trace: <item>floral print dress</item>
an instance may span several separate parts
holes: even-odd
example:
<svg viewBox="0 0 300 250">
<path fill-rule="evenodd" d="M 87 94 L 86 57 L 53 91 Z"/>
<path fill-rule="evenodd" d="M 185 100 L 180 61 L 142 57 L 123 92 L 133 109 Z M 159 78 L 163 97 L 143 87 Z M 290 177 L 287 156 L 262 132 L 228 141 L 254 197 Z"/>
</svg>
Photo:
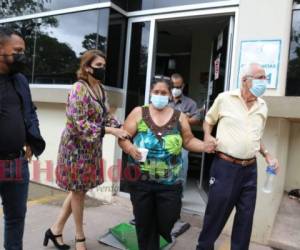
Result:
<svg viewBox="0 0 300 250">
<path fill-rule="evenodd" d="M 120 127 L 120 123 L 109 113 L 104 90 L 101 88 L 103 95 L 102 100 L 97 100 L 93 94 L 88 84 L 83 81 L 78 81 L 73 85 L 68 97 L 66 109 L 66 115 L 67 119 L 66 126 L 62 133 L 58 154 L 56 173 L 56 181 L 58 186 L 66 190 L 79 191 L 87 191 L 103 183 L 102 147 L 103 127 Z"/>
</svg>

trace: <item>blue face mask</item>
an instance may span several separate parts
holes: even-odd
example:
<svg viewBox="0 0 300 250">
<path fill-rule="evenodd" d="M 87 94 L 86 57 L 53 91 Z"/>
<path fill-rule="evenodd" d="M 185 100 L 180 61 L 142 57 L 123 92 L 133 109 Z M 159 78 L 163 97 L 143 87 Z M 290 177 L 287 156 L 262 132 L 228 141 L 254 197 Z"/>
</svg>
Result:
<svg viewBox="0 0 300 250">
<path fill-rule="evenodd" d="M 263 95 L 265 93 L 267 86 L 268 81 L 266 80 L 257 79 L 253 79 L 252 82 L 252 88 L 251 86 L 250 91 L 254 96 L 259 97 Z"/>
<path fill-rule="evenodd" d="M 168 105 L 169 101 L 169 96 L 155 95 L 151 95 L 151 102 L 155 108 L 159 109 L 163 109 L 164 108 Z"/>
</svg>

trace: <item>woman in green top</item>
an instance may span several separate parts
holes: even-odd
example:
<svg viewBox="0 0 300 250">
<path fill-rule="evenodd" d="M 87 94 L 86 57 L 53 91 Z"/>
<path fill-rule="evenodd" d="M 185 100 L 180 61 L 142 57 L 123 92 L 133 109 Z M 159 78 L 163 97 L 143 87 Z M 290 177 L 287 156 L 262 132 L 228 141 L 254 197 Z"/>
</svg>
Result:
<svg viewBox="0 0 300 250">
<path fill-rule="evenodd" d="M 179 217 L 181 209 L 181 201 L 182 185 L 179 176 L 182 166 L 181 151 L 183 147 L 189 151 L 198 152 L 213 152 L 216 145 L 204 142 L 195 138 L 192 133 L 186 116 L 178 111 L 168 106 L 169 99 L 171 98 L 170 83 L 163 78 L 155 81 L 151 87 L 151 103 L 149 106 L 137 107 L 129 114 L 124 124 L 124 129 L 133 137 L 133 143 L 128 140 L 119 141 L 119 144 L 125 153 L 129 154 L 129 163 L 131 167 L 135 167 L 135 171 L 138 175 L 138 179 L 129 183 L 130 193 L 136 224 L 139 248 L 141 250 L 159 250 L 159 235 L 169 242 L 173 241 L 170 234 L 175 222 Z M 145 162 L 141 162 L 142 157 L 140 148 L 146 149 L 148 152 Z"/>
</svg>

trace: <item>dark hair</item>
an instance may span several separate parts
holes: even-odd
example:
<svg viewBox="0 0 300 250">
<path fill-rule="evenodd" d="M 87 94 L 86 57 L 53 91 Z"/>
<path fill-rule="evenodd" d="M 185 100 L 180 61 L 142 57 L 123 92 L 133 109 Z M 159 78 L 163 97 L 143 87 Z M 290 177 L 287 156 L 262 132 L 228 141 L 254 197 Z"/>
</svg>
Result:
<svg viewBox="0 0 300 250">
<path fill-rule="evenodd" d="M 154 76 L 154 78 L 151 84 L 151 91 L 154 88 L 157 83 L 162 83 L 166 84 L 167 87 L 170 92 L 171 92 L 171 82 L 169 77 L 163 76 Z"/>
<path fill-rule="evenodd" d="M 22 35 L 18 32 L 7 27 L 1 26 L 0 27 L 0 44 L 4 44 L 8 40 L 10 39 L 12 35 L 16 35 L 22 38 Z"/>
<path fill-rule="evenodd" d="M 101 57 L 105 60 L 106 60 L 106 56 L 105 55 L 102 51 L 98 50 L 88 50 L 81 56 L 80 65 L 80 66 L 77 72 L 77 78 L 80 79 L 87 81 L 88 77 L 88 73 L 86 72 L 85 67 L 90 66 L 90 65 L 95 58 L 99 56 L 100 57 Z"/>
<path fill-rule="evenodd" d="M 182 76 L 182 75 L 179 74 L 179 73 L 175 73 L 171 75 L 171 84 L 173 87 L 173 83 L 172 79 L 181 79 L 183 84 L 184 84 L 184 80 Z"/>
</svg>

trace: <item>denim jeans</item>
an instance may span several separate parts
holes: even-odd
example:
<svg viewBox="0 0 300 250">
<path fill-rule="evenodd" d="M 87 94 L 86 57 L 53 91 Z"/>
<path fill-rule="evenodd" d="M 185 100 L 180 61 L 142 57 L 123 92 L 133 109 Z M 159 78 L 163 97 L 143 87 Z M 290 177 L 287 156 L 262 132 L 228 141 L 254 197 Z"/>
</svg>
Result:
<svg viewBox="0 0 300 250">
<path fill-rule="evenodd" d="M 0 160 L 0 194 L 2 201 L 4 217 L 4 250 L 23 250 L 23 245 L 22 247 L 26 210 L 26 206 L 28 194 L 29 179 L 29 175 L 28 162 L 24 158 L 20 158 L 15 160 L 9 161 Z"/>
</svg>

